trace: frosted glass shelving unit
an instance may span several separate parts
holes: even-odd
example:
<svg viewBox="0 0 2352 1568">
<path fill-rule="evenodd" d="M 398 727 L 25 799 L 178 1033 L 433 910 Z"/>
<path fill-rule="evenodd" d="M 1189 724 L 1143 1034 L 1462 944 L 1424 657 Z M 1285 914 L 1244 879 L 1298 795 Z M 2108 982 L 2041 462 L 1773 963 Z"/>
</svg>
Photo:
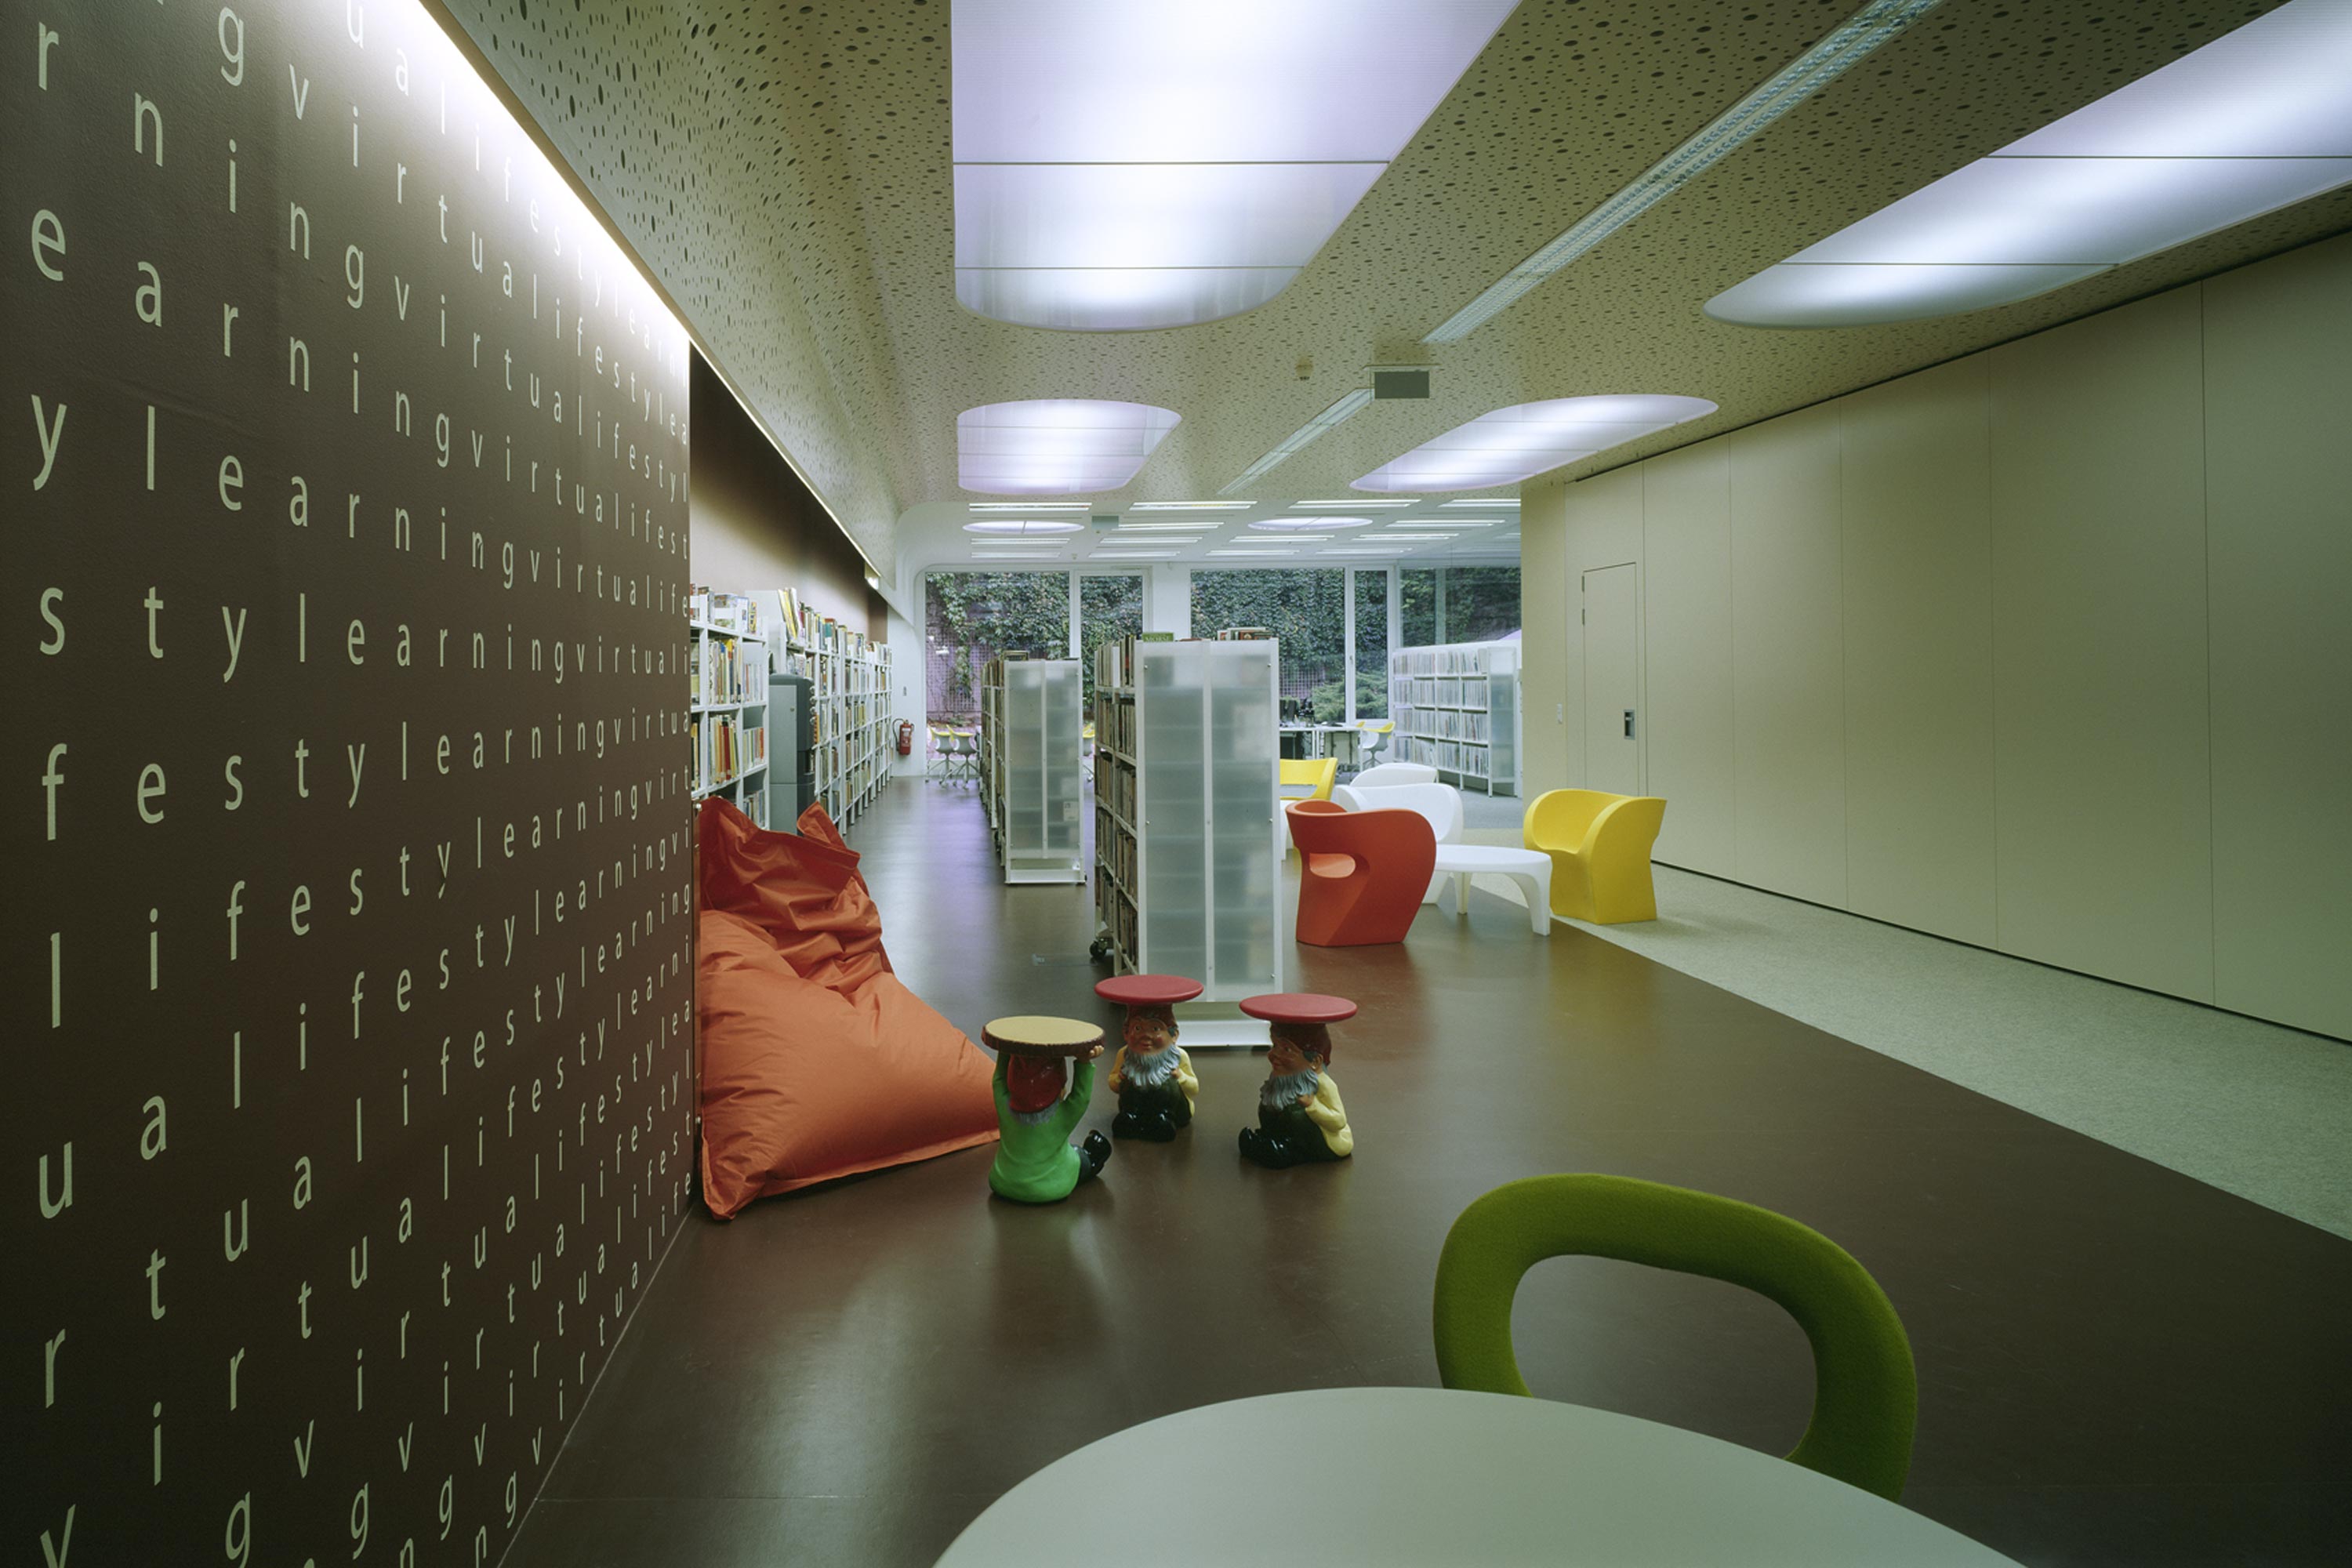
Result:
<svg viewBox="0 0 2352 1568">
<path fill-rule="evenodd" d="M 1202 981 L 1202 997 L 1178 1009 L 1187 1046 L 1264 1044 L 1266 1026 L 1238 1014 L 1244 997 L 1286 989 L 1281 913 L 1283 847 L 1278 811 L 1278 645 L 1274 641 L 1169 642 L 1123 639 L 1097 650 L 1095 881 L 1100 940 L 1118 973 L 1175 973 Z"/>
<path fill-rule="evenodd" d="M 696 802 L 714 795 L 731 801 L 760 826 L 768 826 L 767 651 L 764 639 L 704 621 L 689 620 L 688 653 L 689 689 L 688 728 L 696 763 L 691 796 Z"/>
<path fill-rule="evenodd" d="M 1007 883 L 1084 882 L 1082 803 L 1082 679 L 1078 660 L 1004 657 L 992 661 L 982 673 L 980 783 L 996 849 Z"/>
<path fill-rule="evenodd" d="M 1518 645 L 1508 641 L 1398 648 L 1390 657 L 1390 705 L 1396 730 L 1395 760 L 1424 763 L 1465 788 L 1475 785 L 1489 794 L 1520 794 L 1520 696 Z"/>
</svg>

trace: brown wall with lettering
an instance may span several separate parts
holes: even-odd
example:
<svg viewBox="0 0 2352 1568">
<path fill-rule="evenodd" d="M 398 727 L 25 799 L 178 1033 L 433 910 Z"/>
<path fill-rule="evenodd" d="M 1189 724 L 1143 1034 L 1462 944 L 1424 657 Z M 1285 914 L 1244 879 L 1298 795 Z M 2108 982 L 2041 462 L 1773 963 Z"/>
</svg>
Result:
<svg viewBox="0 0 2352 1568">
<path fill-rule="evenodd" d="M 0 208 L 16 237 L 0 264 L 0 470 L 5 899 L 0 899 L 0 1157 L 3 1161 L 0 1421 L 10 1555 L 76 1563 L 210 1563 L 496 1562 L 668 1243 L 686 1199 L 690 997 L 682 658 L 688 350 L 677 326 L 410 0 L 231 0 L 231 6 L 0 0 Z"/>
</svg>

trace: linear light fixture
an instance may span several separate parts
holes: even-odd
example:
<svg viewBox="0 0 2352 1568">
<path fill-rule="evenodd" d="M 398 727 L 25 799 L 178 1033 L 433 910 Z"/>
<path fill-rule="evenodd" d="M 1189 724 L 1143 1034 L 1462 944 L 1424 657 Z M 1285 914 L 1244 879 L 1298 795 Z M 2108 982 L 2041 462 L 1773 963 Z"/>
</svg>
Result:
<svg viewBox="0 0 2352 1568">
<path fill-rule="evenodd" d="M 1508 272 L 1422 340 L 1434 345 L 1459 342 L 1535 288 L 1794 109 L 1939 4 L 1941 0 L 1874 0 L 1660 161 Z"/>
<path fill-rule="evenodd" d="M 1461 499 L 1448 500 L 1439 503 L 1440 507 L 1446 509 L 1467 508 L 1489 509 L 1497 508 L 1518 509 L 1522 503 L 1518 498 L 1496 498 L 1488 500 Z M 1402 504 L 1393 502 L 1360 501 L 1360 505 Z"/>
<path fill-rule="evenodd" d="M 968 510 L 978 512 L 994 512 L 1055 510 L 1090 510 L 1092 503 L 1088 501 L 1038 501 L 982 502 L 967 503 Z"/>
<path fill-rule="evenodd" d="M 1247 509 L 1256 503 L 1245 500 L 1186 500 L 1182 501 L 1140 501 L 1132 503 L 1127 510 L 1130 512 L 1224 511 Z"/>
<path fill-rule="evenodd" d="M 1093 0 L 955 0 L 950 18 L 954 280 L 958 301 L 982 316 L 1019 325 L 1089 331 L 1146 330 L 1197 324 L 1249 310 L 1276 297 L 1304 268 L 1486 45 L 1517 0 L 1372 4 L 1370 0 L 1190 0 L 1181 4 Z"/>
<path fill-rule="evenodd" d="M 962 526 L 965 532 L 1001 538 L 1036 537 L 1067 535 L 1079 531 L 1084 525 L 1075 521 L 1032 519 L 991 518 L 968 522 Z"/>
<path fill-rule="evenodd" d="M 1589 395 L 1524 404 L 1492 411 L 1441 435 L 1353 482 L 1360 489 L 1435 491 L 1481 489 L 1522 480 L 1554 468 L 1716 411 L 1717 405 L 1707 399 L 1675 395 L 1634 394 Z M 1436 524 L 1449 520 L 1425 518 L 1410 521 Z"/>
<path fill-rule="evenodd" d="M 1206 552 L 1213 557 L 1232 557 L 1263 559 L 1296 556 L 1301 552 L 1297 550 L 1272 550 L 1215 549 Z"/>
<path fill-rule="evenodd" d="M 971 559 L 978 560 L 1046 562 L 1058 559 L 1058 552 L 1024 552 L 1006 550 L 977 550 L 971 552 Z"/>
<path fill-rule="evenodd" d="M 1359 497 L 1351 500 L 1302 500 L 1286 503 L 1291 510 L 1331 509 L 1396 508 L 1409 507 L 1416 503 L 1410 500 L 1380 500 Z"/>
<path fill-rule="evenodd" d="M 2027 300 L 2352 183 L 2352 6 L 2342 0 L 2292 0 L 2252 22 L 1857 221 L 1712 298 L 1703 308 L 1710 318 L 1738 325 L 1786 328 L 1853 327 L 1947 316 Z"/>
<path fill-rule="evenodd" d="M 1133 479 L 1153 450 L 1181 420 L 1174 411 L 1150 405 L 1112 400 L 1067 398 L 1025 400 L 981 405 L 962 411 L 957 418 L 959 484 L 963 489 L 1001 494 L 1058 494 L 1121 489 Z"/>
<path fill-rule="evenodd" d="M 1421 542 L 1449 541 L 1457 537 L 1455 533 L 1449 531 L 1389 531 L 1377 536 L 1379 540 Z"/>
<path fill-rule="evenodd" d="M 1118 531 L 1166 533 L 1192 532 L 1213 530 L 1223 525 L 1226 520 L 1213 517 L 1195 517 L 1122 521 Z"/>
<path fill-rule="evenodd" d="M 1247 486 L 1360 411 L 1374 399 L 1370 388 L 1351 389 L 1250 466 L 1243 474 L 1221 489 L 1221 494 L 1230 494 Z"/>
<path fill-rule="evenodd" d="M 1250 530 L 1286 533 L 1296 533 L 1306 531 L 1354 529 L 1370 525 L 1376 520 L 1365 517 L 1317 516 L 1269 519 L 1250 522 Z"/>
</svg>

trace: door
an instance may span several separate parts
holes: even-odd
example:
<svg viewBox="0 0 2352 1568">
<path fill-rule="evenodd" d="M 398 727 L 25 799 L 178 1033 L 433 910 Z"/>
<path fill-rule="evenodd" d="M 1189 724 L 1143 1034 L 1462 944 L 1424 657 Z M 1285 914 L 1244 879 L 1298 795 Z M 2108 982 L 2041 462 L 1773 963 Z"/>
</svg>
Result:
<svg viewBox="0 0 2352 1568">
<path fill-rule="evenodd" d="M 1628 563 L 1583 573 L 1582 583 L 1586 788 L 1634 796 L 1642 793 L 1640 755 L 1641 721 L 1638 711 L 1638 565 Z"/>
</svg>

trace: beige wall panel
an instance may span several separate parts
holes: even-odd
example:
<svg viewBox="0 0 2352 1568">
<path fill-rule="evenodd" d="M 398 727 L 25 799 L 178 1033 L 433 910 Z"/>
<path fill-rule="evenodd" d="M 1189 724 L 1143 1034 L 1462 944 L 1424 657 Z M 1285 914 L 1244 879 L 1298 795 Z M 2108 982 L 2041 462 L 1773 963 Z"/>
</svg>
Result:
<svg viewBox="0 0 2352 1568">
<path fill-rule="evenodd" d="M 1579 600 L 1583 571 L 1641 561 L 1644 464 L 1618 469 L 1565 487 L 1564 574 L 1569 605 L 1564 684 L 1552 707 L 1564 731 L 1570 784 L 1578 788 L 1585 785 L 1584 730 L 1584 676 Z"/>
<path fill-rule="evenodd" d="M 1984 946 L 1995 942 L 1995 913 L 1989 361 L 1976 354 L 1841 399 L 1848 906 L 1857 912 Z"/>
<path fill-rule="evenodd" d="M 1824 404 L 1723 437 L 1728 463 L 1732 562 L 1736 863 L 1738 880 L 1841 908 L 1846 896 L 1838 412 Z"/>
<path fill-rule="evenodd" d="M 1991 351 L 1998 936 L 2002 950 L 2201 1001 L 2212 995 L 2212 899 L 2200 300 L 2194 287 L 2162 295 Z"/>
<path fill-rule="evenodd" d="M 2352 1037 L 2352 446 L 2345 425 L 2352 396 L 2352 238 L 2336 238 L 2204 284 L 2205 371 L 2211 635 L 2215 1001 L 2221 1005 L 2341 1037 Z"/>
<path fill-rule="evenodd" d="M 1559 716 L 1565 705 L 1565 684 L 1570 658 L 1568 644 L 1574 626 L 1570 606 L 1571 593 L 1566 565 L 1565 482 L 1538 480 L 1523 489 L 1521 512 L 1523 789 L 1528 799 L 1546 790 L 1569 786 L 1581 771 L 1570 768 L 1570 742 Z"/>
<path fill-rule="evenodd" d="M 1669 803 L 1654 855 L 1661 861 L 1723 877 L 1735 876 L 1735 747 L 1732 668 L 1733 610 L 1729 521 L 1729 454 L 1717 440 L 1662 456 L 1645 463 L 1643 554 L 1646 790 Z"/>
</svg>

